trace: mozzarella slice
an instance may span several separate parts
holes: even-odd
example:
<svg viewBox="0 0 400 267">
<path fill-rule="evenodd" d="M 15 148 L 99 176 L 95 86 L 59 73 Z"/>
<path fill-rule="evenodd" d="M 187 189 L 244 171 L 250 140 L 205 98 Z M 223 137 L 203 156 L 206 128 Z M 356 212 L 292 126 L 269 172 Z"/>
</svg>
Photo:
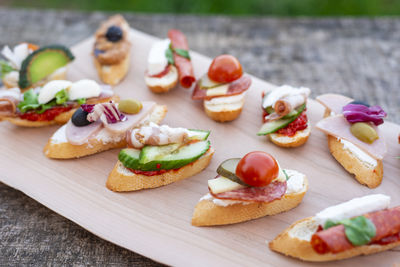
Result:
<svg viewBox="0 0 400 267">
<path fill-rule="evenodd" d="M 73 83 L 70 87 L 69 90 L 69 99 L 72 100 L 76 100 L 81 98 L 85 98 L 98 97 L 101 93 L 101 88 L 99 84 L 93 80 L 88 79 L 84 79 Z"/>
<path fill-rule="evenodd" d="M 148 75 L 155 75 L 161 73 L 167 67 L 168 63 L 168 61 L 165 54 L 170 45 L 170 40 L 168 39 L 164 39 L 153 44 L 149 53 L 148 58 L 148 65 L 147 72 L 148 70 Z"/>
<path fill-rule="evenodd" d="M 47 103 L 53 99 L 58 92 L 71 86 L 72 83 L 70 81 L 62 80 L 54 80 L 49 82 L 40 89 L 38 99 L 39 104 L 43 104 Z"/>
<path fill-rule="evenodd" d="M 203 89 L 201 90 L 206 90 L 206 95 L 209 96 L 215 96 L 226 95 L 228 91 L 229 87 L 229 84 L 223 84 L 223 85 L 209 89 Z"/>
<path fill-rule="evenodd" d="M 362 197 L 353 199 L 349 201 L 333 206 L 327 208 L 316 214 L 315 219 L 319 225 L 324 226 L 326 221 L 329 220 L 335 221 L 334 222 L 353 217 L 360 216 L 364 214 L 388 208 L 390 203 L 390 196 L 385 195 L 381 194 L 372 194 Z"/>
</svg>

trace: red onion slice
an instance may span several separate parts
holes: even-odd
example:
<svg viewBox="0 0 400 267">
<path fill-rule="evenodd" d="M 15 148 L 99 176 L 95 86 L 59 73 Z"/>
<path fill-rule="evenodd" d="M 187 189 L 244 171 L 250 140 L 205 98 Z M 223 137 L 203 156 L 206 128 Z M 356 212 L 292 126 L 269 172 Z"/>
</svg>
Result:
<svg viewBox="0 0 400 267">
<path fill-rule="evenodd" d="M 116 104 L 112 101 L 108 102 L 110 103 L 102 103 L 94 105 L 87 104 L 83 105 L 81 105 L 81 108 L 85 111 L 89 113 L 87 116 L 87 120 L 92 122 L 97 120 L 100 119 L 105 123 L 116 123 L 120 121 L 124 121 L 127 119 L 126 116 L 119 111 Z"/>
<path fill-rule="evenodd" d="M 344 116 L 349 123 L 364 122 L 371 122 L 375 124 L 377 126 L 383 123 L 384 122 L 383 118 L 386 117 L 387 113 L 379 106 L 375 106 L 369 107 L 363 105 L 357 104 L 347 104 L 349 105 L 344 106 L 342 110 Z"/>
</svg>

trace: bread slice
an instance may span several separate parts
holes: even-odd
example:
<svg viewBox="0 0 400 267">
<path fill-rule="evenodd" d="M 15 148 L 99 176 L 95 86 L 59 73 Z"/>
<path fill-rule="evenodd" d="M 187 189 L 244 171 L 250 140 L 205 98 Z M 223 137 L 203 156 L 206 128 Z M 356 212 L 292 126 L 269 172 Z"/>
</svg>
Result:
<svg viewBox="0 0 400 267">
<path fill-rule="evenodd" d="M 383 164 L 381 160 L 377 160 L 377 165 L 374 167 L 362 161 L 354 155 L 349 150 L 345 149 L 343 144 L 334 136 L 328 135 L 328 143 L 329 149 L 334 158 L 350 173 L 355 175 L 356 180 L 360 183 L 366 185 L 370 188 L 375 188 L 381 184 L 383 176 Z"/>
<path fill-rule="evenodd" d="M 46 156 L 50 158 L 59 159 L 66 159 L 77 158 L 90 155 L 104 151 L 117 148 L 121 148 L 126 147 L 127 143 L 126 144 L 125 132 L 122 135 L 114 139 L 104 142 L 96 136 L 88 140 L 88 143 L 81 145 L 73 145 L 67 142 L 55 142 L 50 138 L 43 151 Z M 166 106 L 157 105 L 146 122 L 147 123 L 151 121 L 158 124 L 162 121 L 168 111 Z M 61 136 L 63 133 L 65 136 L 65 125 L 57 131 L 64 131 L 64 133 L 60 132 Z"/>
<path fill-rule="evenodd" d="M 68 122 L 77 109 L 78 108 L 73 108 L 75 109 L 72 109 L 67 112 L 62 113 L 55 117 L 54 120 L 48 121 L 31 121 L 17 117 L 0 117 L 0 120 L 8 121 L 18 126 L 25 127 L 41 127 L 55 125 L 62 125 Z M 98 101 L 95 103 L 99 103 L 111 101 L 119 101 L 119 96 L 114 95 L 113 97 L 107 98 L 102 99 Z M 93 103 L 89 101 L 88 103 Z"/>
<path fill-rule="evenodd" d="M 285 147 L 289 148 L 296 147 L 303 145 L 308 139 L 310 135 L 311 131 L 310 123 L 309 122 L 307 128 L 303 130 L 297 131 L 295 135 L 291 137 L 281 134 L 277 133 L 273 133 L 268 135 L 269 140 L 275 144 L 281 147 Z"/>
<path fill-rule="evenodd" d="M 270 215 L 275 215 L 292 209 L 299 205 L 308 189 L 308 181 L 305 176 L 303 188 L 300 192 L 289 194 L 285 194 L 281 199 L 266 203 L 255 202 L 250 204 L 243 204 L 239 203 L 226 206 L 220 206 L 215 204 L 212 199 L 200 200 L 196 206 L 192 218 L 192 225 L 197 226 L 207 226 L 233 224 L 246 221 Z"/>
<path fill-rule="evenodd" d="M 67 69 L 67 65 L 56 70 L 51 74 L 45 78 L 40 81 L 39 81 L 31 86 L 28 87 L 20 90 L 24 92 L 32 88 L 35 88 L 44 85 L 50 81 L 55 80 L 64 80 L 66 79 Z M 7 76 L 2 80 L 2 81 L 6 88 L 12 88 L 19 87 L 18 81 L 10 80 L 6 78 Z"/>
<path fill-rule="evenodd" d="M 170 170 L 164 173 L 159 175 L 149 176 L 138 174 L 133 173 L 123 166 L 123 165 L 119 160 L 110 174 L 106 183 L 107 188 L 113 191 L 119 192 L 128 191 L 134 191 L 144 189 L 154 188 L 170 184 L 177 181 L 190 177 L 200 172 L 209 165 L 214 151 L 211 147 L 205 154 L 195 161 L 187 165 L 176 170 Z"/>
<path fill-rule="evenodd" d="M 339 260 L 361 255 L 366 255 L 388 250 L 399 245 L 400 245 L 400 241 L 399 241 L 385 245 L 365 245 L 357 247 L 335 254 L 331 253 L 323 254 L 319 254 L 314 251 L 310 243 L 311 237 L 316 231 L 318 226 L 311 216 L 310 217 L 305 219 L 298 221 L 285 230 L 269 243 L 269 248 L 274 251 L 296 258 L 306 261 L 320 262 L 327 261 Z"/>
<path fill-rule="evenodd" d="M 178 72 L 176 67 L 174 66 L 170 66 L 170 71 L 164 76 L 160 78 L 145 76 L 145 82 L 147 86 L 152 92 L 157 93 L 165 93 L 169 91 L 177 85 L 178 81 Z"/>
<path fill-rule="evenodd" d="M 109 65 L 103 65 L 93 56 L 94 60 L 94 64 L 100 78 L 104 83 L 112 85 L 115 85 L 121 82 L 122 80 L 126 75 L 128 71 L 130 64 L 130 51 L 127 56 L 126 56 L 124 60 L 117 64 Z"/>
<path fill-rule="evenodd" d="M 233 105 L 231 104 L 226 104 L 217 109 L 211 105 L 206 101 L 203 102 L 204 109 L 206 113 L 209 117 L 215 121 L 220 122 L 226 122 L 234 120 L 238 118 L 242 111 L 242 109 L 244 105 L 244 98 L 241 102 Z"/>
</svg>

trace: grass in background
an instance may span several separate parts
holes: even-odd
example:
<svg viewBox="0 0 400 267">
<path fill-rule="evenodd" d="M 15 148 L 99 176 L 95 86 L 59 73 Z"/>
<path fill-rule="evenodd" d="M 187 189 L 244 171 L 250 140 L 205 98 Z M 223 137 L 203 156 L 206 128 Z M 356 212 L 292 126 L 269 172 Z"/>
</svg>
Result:
<svg viewBox="0 0 400 267">
<path fill-rule="evenodd" d="M 264 15 L 287 16 L 337 16 L 341 15 L 356 16 L 371 16 L 394 15 L 400 15 L 400 0 L 231 0 L 227 1 L 223 0 L 1 0 L 0 6 L 18 7 L 47 8 L 81 10 L 90 11 L 94 10 L 111 11 L 136 12 L 189 14 L 216 14 L 239 15 Z"/>
</svg>

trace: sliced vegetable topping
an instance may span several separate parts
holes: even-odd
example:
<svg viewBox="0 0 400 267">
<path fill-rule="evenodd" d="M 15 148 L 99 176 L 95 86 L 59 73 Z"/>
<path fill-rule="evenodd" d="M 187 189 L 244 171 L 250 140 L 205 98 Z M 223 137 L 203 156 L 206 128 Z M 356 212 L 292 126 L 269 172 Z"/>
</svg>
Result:
<svg viewBox="0 0 400 267">
<path fill-rule="evenodd" d="M 91 122 L 97 121 L 99 118 L 104 124 L 111 123 L 117 123 L 117 122 L 126 120 L 126 116 L 119 111 L 116 104 L 112 101 L 108 102 L 110 103 L 103 103 L 92 105 L 94 104 L 85 104 L 80 107 L 85 111 L 89 113 L 87 117 L 87 120 Z"/>
<path fill-rule="evenodd" d="M 71 119 L 72 123 L 76 126 L 80 127 L 88 125 L 93 122 L 88 121 L 87 118 L 88 112 L 85 111 L 81 108 L 80 108 L 76 110 Z"/>
<path fill-rule="evenodd" d="M 61 105 L 65 104 L 68 100 L 68 96 L 65 90 L 61 90 L 56 94 L 54 99 L 47 103 L 43 104 L 39 104 L 38 98 L 38 94 L 33 91 L 35 90 L 31 89 L 27 91 L 26 91 L 23 96 L 23 101 L 21 101 L 18 105 L 18 107 L 21 113 L 25 113 L 31 110 L 33 110 L 37 113 L 39 114 L 43 113 L 47 110 L 53 108 L 54 106 Z"/>
<path fill-rule="evenodd" d="M 366 143 L 371 144 L 377 139 L 379 138 L 379 137 L 375 129 L 368 123 L 360 122 L 358 122 L 351 125 L 350 130 L 353 135 L 360 140 Z"/>
<path fill-rule="evenodd" d="M 10 63 L 3 60 L 0 60 L 0 78 L 3 79 L 5 75 L 6 75 L 11 72 L 17 70 L 13 68 Z"/>
<path fill-rule="evenodd" d="M 135 99 L 131 99 L 131 98 L 129 99 L 125 99 L 120 101 L 118 105 L 118 109 L 122 112 L 129 114 L 135 114 L 139 113 L 143 106 L 141 102 Z"/>
<path fill-rule="evenodd" d="M 380 106 L 374 106 L 370 107 L 360 104 L 349 104 L 343 107 L 343 114 L 346 119 L 349 123 L 364 122 L 371 122 L 375 124 L 377 126 L 383 123 L 383 118 L 385 118 L 387 114 L 386 113 Z"/>
<path fill-rule="evenodd" d="M 238 59 L 231 55 L 222 55 L 215 57 L 211 64 L 208 71 L 208 75 L 211 80 L 220 83 L 227 83 L 232 82 L 240 78 L 243 74 L 242 67 Z"/>
</svg>

